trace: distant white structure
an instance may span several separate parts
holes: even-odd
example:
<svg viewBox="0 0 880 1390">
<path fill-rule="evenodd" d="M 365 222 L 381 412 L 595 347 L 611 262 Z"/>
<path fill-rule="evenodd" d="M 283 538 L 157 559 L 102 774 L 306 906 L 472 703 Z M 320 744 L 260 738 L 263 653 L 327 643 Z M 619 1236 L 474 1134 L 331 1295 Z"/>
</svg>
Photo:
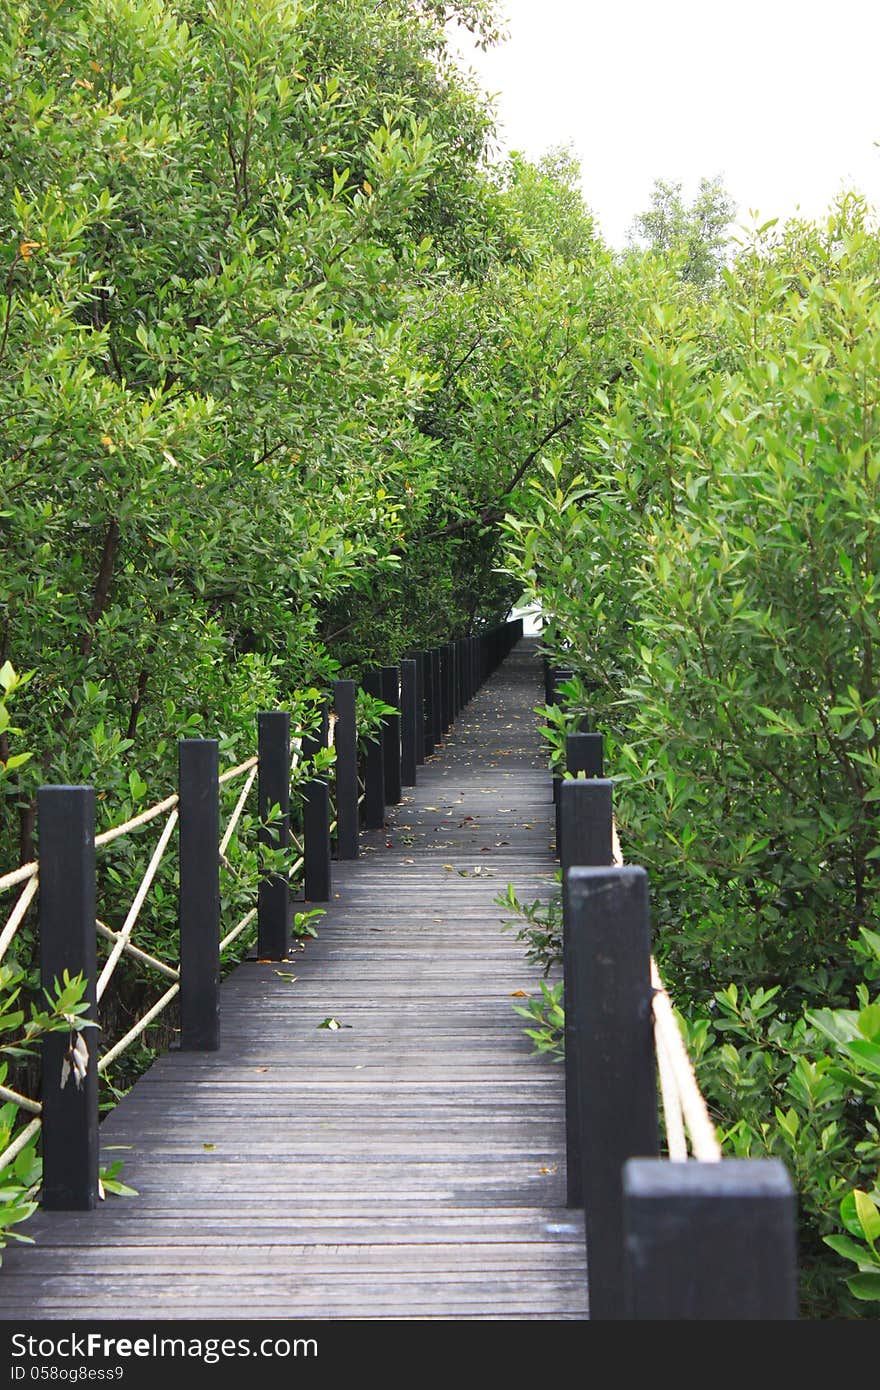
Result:
<svg viewBox="0 0 880 1390">
<path fill-rule="evenodd" d="M 543 629 L 543 616 L 541 607 L 538 603 L 527 606 L 521 604 L 513 608 L 508 616 L 511 621 L 522 617 L 524 636 L 538 635 Z"/>
</svg>

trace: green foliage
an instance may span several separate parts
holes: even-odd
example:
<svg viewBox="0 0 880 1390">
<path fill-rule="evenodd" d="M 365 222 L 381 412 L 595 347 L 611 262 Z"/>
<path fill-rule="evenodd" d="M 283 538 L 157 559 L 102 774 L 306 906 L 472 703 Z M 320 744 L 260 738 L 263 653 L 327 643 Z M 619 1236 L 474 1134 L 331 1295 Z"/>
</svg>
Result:
<svg viewBox="0 0 880 1390">
<path fill-rule="evenodd" d="M 518 900 L 514 885 L 509 883 L 504 894 L 495 899 L 496 904 L 514 915 L 503 923 L 503 930 L 516 930 L 516 939 L 525 944 L 527 961 L 542 966 L 545 976 L 562 962 L 562 919 L 561 892 L 554 893 L 548 901 L 536 900 L 529 904 Z"/>
<path fill-rule="evenodd" d="M 525 1005 L 515 1005 L 515 1011 L 535 1026 L 525 1028 L 524 1032 L 530 1037 L 537 1053 L 546 1055 L 556 1062 L 564 1060 L 564 1008 L 562 1002 L 563 982 L 558 982 L 552 986 L 540 980 L 540 996 L 529 999 Z"/>
<path fill-rule="evenodd" d="M 682 277 L 680 258 L 624 257 L 619 266 L 634 325 L 630 358 L 613 382 L 597 380 L 567 463 L 549 457 L 508 509 L 506 568 L 550 616 L 544 646 L 580 676 L 617 785 L 617 817 L 624 852 L 651 871 L 655 949 L 698 1056 L 701 1080 L 718 1110 L 729 1152 L 780 1154 L 793 1171 L 800 1190 L 806 1306 L 817 1313 L 859 1310 L 822 1242 L 834 1236 L 847 1192 L 874 1192 L 877 1178 L 876 1047 L 868 988 L 878 977 L 878 803 L 878 468 L 873 445 L 880 370 L 880 326 L 875 289 L 880 263 L 880 238 L 863 203 L 848 196 L 821 226 L 763 227 L 735 258 L 712 293 Z M 552 758 L 583 716 L 582 698 L 575 694 L 546 721 Z M 820 1025 L 832 1016 L 851 1030 L 834 1043 Z"/>
<path fill-rule="evenodd" d="M 727 193 L 719 176 L 712 179 L 701 178 L 698 193 L 689 205 L 682 198 L 682 184 L 655 179 L 651 197 L 651 208 L 634 219 L 630 244 L 643 243 L 654 253 L 670 259 L 681 279 L 696 286 L 704 287 L 718 280 L 729 246 L 729 229 L 737 206 Z"/>
</svg>

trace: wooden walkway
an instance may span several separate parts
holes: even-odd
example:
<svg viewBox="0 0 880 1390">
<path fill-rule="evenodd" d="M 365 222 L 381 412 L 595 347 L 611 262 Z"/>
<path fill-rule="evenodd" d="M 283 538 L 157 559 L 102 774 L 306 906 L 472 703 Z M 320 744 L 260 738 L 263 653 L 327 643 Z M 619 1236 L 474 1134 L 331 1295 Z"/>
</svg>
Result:
<svg viewBox="0 0 880 1390">
<path fill-rule="evenodd" d="M 1 1318 L 360 1318 L 575 1319 L 587 1316 L 583 1219 L 564 1208 L 563 1069 L 532 1056 L 510 996 L 539 982 L 492 900 L 512 880 L 521 896 L 549 895 L 553 881 L 551 788 L 532 711 L 541 698 L 539 663 L 526 639 L 472 701 L 401 805 L 390 810 L 386 834 L 363 834 L 360 860 L 334 866 L 333 898 L 319 934 L 289 965 L 246 962 L 227 979 L 221 993 L 222 1050 L 213 1054 L 171 1053 L 160 1058 L 101 1126 L 105 1157 L 126 1159 L 122 1177 L 140 1191 L 136 1199 L 109 1198 L 95 1214 L 38 1214 L 26 1227 L 38 1244 L 6 1251 L 0 1279 Z M 335 1031 L 318 1027 L 329 1016 L 344 1025 Z"/>
</svg>

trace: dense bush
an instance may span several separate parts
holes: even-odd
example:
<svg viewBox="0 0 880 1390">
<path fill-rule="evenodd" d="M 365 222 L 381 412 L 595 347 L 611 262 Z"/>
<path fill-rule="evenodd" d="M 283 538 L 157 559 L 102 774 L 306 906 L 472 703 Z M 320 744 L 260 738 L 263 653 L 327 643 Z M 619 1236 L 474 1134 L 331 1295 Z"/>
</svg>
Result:
<svg viewBox="0 0 880 1390">
<path fill-rule="evenodd" d="M 691 1027 L 727 1044 L 705 1052 L 702 1070 L 730 1143 L 739 1152 L 784 1151 L 801 1184 L 808 1263 L 833 1219 L 845 1184 L 874 1186 L 877 1172 L 877 1072 L 869 1059 L 858 1085 L 825 1075 L 833 1067 L 810 1020 L 817 1009 L 866 1009 L 864 942 L 876 939 L 880 812 L 878 479 L 876 412 L 880 382 L 879 238 L 862 203 L 848 198 L 821 227 L 766 228 L 737 257 L 712 295 L 697 291 L 656 258 L 628 264 L 633 300 L 641 304 L 641 330 L 630 361 L 611 391 L 600 387 L 574 456 L 549 458 L 544 480 L 532 480 L 532 500 L 507 518 L 511 570 L 530 584 L 551 618 L 546 644 L 577 670 L 592 715 L 608 736 L 610 765 L 619 782 L 617 818 L 626 855 L 651 869 L 657 951 Z M 876 1051 L 876 1014 L 868 1009 L 858 1026 L 866 1058 Z M 820 1307 L 828 1304 L 822 1275 L 809 1285 Z"/>
</svg>

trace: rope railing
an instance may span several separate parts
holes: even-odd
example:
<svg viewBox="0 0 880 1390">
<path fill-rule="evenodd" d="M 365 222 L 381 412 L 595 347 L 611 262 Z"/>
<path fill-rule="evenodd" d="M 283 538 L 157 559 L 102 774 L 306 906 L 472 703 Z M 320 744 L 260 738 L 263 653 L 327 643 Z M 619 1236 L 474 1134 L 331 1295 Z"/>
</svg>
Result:
<svg viewBox="0 0 880 1390">
<path fill-rule="evenodd" d="M 180 991 L 180 969 L 135 946 L 131 936 L 165 853 L 178 820 L 180 797 L 176 792 L 160 800 L 136 815 L 95 835 L 95 848 L 105 846 L 169 813 L 121 928 L 117 931 L 99 919 L 94 922 L 97 933 L 113 945 L 96 983 L 96 1001 L 101 1002 L 123 954 L 175 982 L 98 1061 L 98 1072 L 102 1073 L 127 1050 L 159 1016 Z M 39 889 L 39 861 L 33 861 L 0 877 L 0 892 L 24 883 L 0 934 L 0 962 L 12 943 Z M 14 1103 L 20 1110 L 35 1116 L 0 1154 L 0 1169 L 7 1167 L 29 1142 L 40 1127 L 42 1110 L 41 1103 L 9 1087 L 0 1086 L 0 1101 Z M 238 798 L 219 847 L 219 857 L 223 859 L 238 825 L 259 769 L 259 758 L 255 755 L 218 775 L 218 784 L 222 786 L 247 773 L 245 784 Z M 220 949 L 226 949 L 248 926 L 256 914 L 254 907 L 221 942 Z"/>
<path fill-rule="evenodd" d="M 152 806 L 131 819 L 96 835 L 94 840 L 96 848 L 105 845 L 146 824 L 159 817 L 166 811 L 175 808 L 179 803 L 179 796 L 175 793 Z"/>
<path fill-rule="evenodd" d="M 17 900 L 0 936 L 0 962 L 4 956 L 27 912 L 29 906 L 39 887 L 39 879 L 35 872 Z"/>
<path fill-rule="evenodd" d="M 32 1114 L 39 1115 L 42 1111 L 42 1105 L 38 1102 L 24 1096 L 10 1088 L 0 1085 L 0 1100 L 13 1103 Z"/>
<path fill-rule="evenodd" d="M 108 958 L 98 979 L 96 990 L 97 1001 L 100 1002 L 114 972 L 148 893 L 179 817 L 176 808 L 170 814 L 136 892 L 133 901 Z"/>
<path fill-rule="evenodd" d="M 179 979 L 179 971 L 171 966 L 137 947 L 126 939 L 123 943 L 123 952 L 143 964 L 174 980 Z M 120 935 L 99 919 L 95 923 L 99 934 L 114 943 L 120 940 Z"/>
<path fill-rule="evenodd" d="M 36 861 L 32 861 L 0 877 L 0 892 L 4 891 L 35 876 L 38 871 L 38 865 Z"/>
<path fill-rule="evenodd" d="M 175 983 L 170 988 L 132 1027 L 120 1040 L 99 1059 L 97 1066 L 98 1074 L 103 1073 L 146 1029 L 159 1015 L 179 992 L 181 984 Z"/>
<path fill-rule="evenodd" d="M 674 1010 L 673 1004 L 660 974 L 655 958 L 650 956 L 654 1042 L 668 1154 L 671 1161 L 682 1162 L 688 1159 L 688 1138 L 693 1158 L 707 1162 L 721 1161 L 721 1151 L 705 1100 L 700 1090 Z M 616 819 L 612 817 L 611 829 L 612 861 L 615 866 L 622 866 L 624 861 Z"/>
<path fill-rule="evenodd" d="M 250 771 L 244 786 L 241 792 L 220 843 L 219 850 L 220 856 L 223 860 L 244 809 L 245 804 L 258 772 L 258 759 L 254 758 L 250 764 Z M 221 784 L 224 778 L 220 777 Z"/>
<path fill-rule="evenodd" d="M 226 950 L 231 943 L 243 932 L 255 917 L 257 913 L 257 908 L 252 908 L 248 912 L 234 928 L 224 937 L 220 940 L 220 952 Z"/>
<path fill-rule="evenodd" d="M 38 1132 L 42 1124 L 42 1118 L 38 1116 L 31 1121 L 24 1128 L 0 1155 L 0 1172 L 11 1164 L 18 1155 Z"/>
<path fill-rule="evenodd" d="M 689 1137 L 694 1158 L 704 1162 L 717 1162 L 721 1160 L 721 1151 L 705 1100 L 700 1090 L 670 999 L 655 961 L 652 956 L 651 967 L 652 1000 L 654 1035 L 660 1077 L 669 1156 L 674 1162 L 687 1160 L 684 1130 Z"/>
</svg>

